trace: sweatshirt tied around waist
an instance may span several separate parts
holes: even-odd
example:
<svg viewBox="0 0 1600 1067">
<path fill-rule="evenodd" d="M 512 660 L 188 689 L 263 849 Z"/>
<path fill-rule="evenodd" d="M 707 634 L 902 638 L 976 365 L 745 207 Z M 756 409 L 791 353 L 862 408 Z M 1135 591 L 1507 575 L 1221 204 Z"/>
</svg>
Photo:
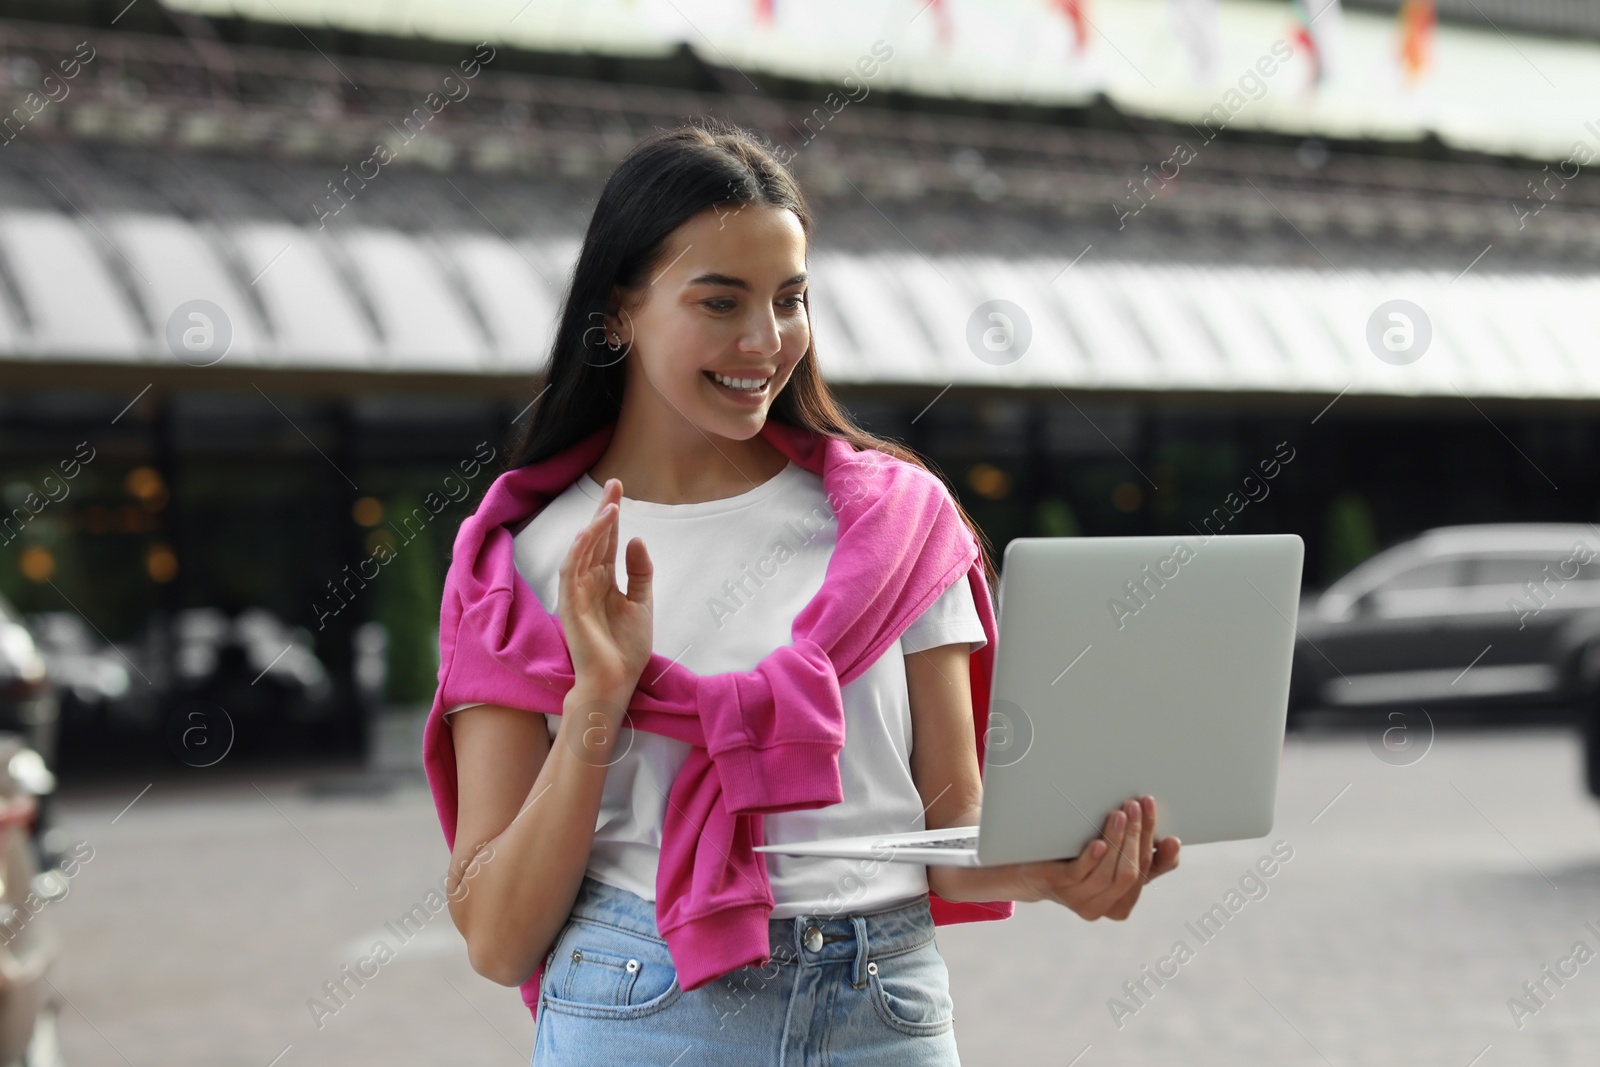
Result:
<svg viewBox="0 0 1600 1067">
<path fill-rule="evenodd" d="M 939 478 L 913 463 L 768 419 L 760 433 L 794 463 L 820 476 L 837 520 L 837 537 L 821 588 L 793 620 L 791 644 L 774 649 L 753 670 L 701 676 L 659 654 L 651 654 L 628 706 L 628 725 L 687 742 L 691 747 L 667 799 L 656 884 L 657 924 L 686 991 L 740 968 L 768 960 L 768 922 L 774 903 L 762 852 L 764 814 L 823 807 L 843 800 L 838 760 L 845 739 L 841 687 L 861 675 L 942 592 L 959 579 L 968 581 L 987 640 L 968 660 L 975 731 L 981 765 L 996 635 L 993 609 L 976 542 Z M 546 460 L 502 473 L 457 532 L 441 602 L 439 683 L 423 737 L 424 766 L 448 847 L 455 847 L 458 796 L 455 752 L 445 710 L 463 704 L 482 702 L 559 715 L 575 677 L 561 625 L 514 568 L 512 535 L 600 459 L 616 427 L 612 422 Z M 935 924 L 1007 918 L 1012 903 L 952 903 L 929 894 Z M 541 966 L 521 988 L 524 1001 L 536 1015 Z"/>
</svg>

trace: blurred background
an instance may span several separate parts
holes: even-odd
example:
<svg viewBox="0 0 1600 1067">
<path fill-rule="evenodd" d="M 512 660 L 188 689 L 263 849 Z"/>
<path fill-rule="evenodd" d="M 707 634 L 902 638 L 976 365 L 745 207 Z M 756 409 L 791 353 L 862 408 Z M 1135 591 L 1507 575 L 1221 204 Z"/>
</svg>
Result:
<svg viewBox="0 0 1600 1067">
<path fill-rule="evenodd" d="M 515 993 L 477 978 L 443 913 L 409 938 L 385 932 L 442 875 L 447 857 L 420 770 L 420 728 L 434 691 L 439 597 L 451 543 L 537 393 L 558 304 L 600 182 L 641 136 L 702 115 L 731 119 L 767 136 L 799 176 L 819 223 L 810 253 L 816 356 L 859 422 L 918 449 L 945 475 L 999 552 L 1015 536 L 1298 532 L 1308 548 L 1279 827 L 1301 850 L 1264 900 L 1159 993 L 1124 991 L 1266 848 L 1266 842 L 1208 847 L 1116 930 L 1029 907 L 995 930 L 943 930 L 969 1062 L 1593 1063 L 1600 1050 L 1600 979 L 1573 942 L 1600 952 L 1600 528 L 1600 187 L 1600 4 L 1585 0 L 604 0 L 0 0 L 0 724 L 41 755 L 10 768 L 40 814 L 17 824 L 47 885 L 7 878 L 7 906 L 57 934 L 1 990 L 28 1064 L 509 1063 L 530 1053 L 533 1028 Z M 399 951 L 375 978 L 341 979 L 380 937 Z"/>
</svg>

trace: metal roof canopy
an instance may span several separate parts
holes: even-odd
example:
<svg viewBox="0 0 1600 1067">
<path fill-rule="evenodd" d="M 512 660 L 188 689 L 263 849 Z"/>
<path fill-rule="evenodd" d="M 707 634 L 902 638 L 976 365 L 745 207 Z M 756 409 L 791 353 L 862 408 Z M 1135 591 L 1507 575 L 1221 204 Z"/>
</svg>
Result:
<svg viewBox="0 0 1600 1067">
<path fill-rule="evenodd" d="M 419 0 L 400 5 L 364 0 L 167 0 L 167 6 L 220 18 L 467 43 L 490 41 L 508 48 L 632 57 L 666 55 L 683 43 L 709 66 L 840 85 L 845 94 L 862 82 L 843 82 L 864 55 L 889 56 L 882 65 L 869 64 L 872 88 L 929 96 L 1082 107 L 1103 91 L 1121 110 L 1180 122 L 1200 122 L 1217 107 L 1230 114 L 1229 123 L 1271 131 L 1349 138 L 1413 140 L 1430 131 L 1452 145 L 1555 161 L 1566 157 L 1591 117 L 1584 103 L 1600 92 L 1600 44 L 1575 38 L 1565 28 L 1591 18 L 1515 18 L 1502 27 L 1474 1 L 1472 24 L 1438 26 L 1431 70 L 1414 86 L 1402 75 L 1396 62 L 1397 22 L 1391 13 L 1342 8 L 1319 29 L 1337 37 L 1337 47 L 1327 48 L 1325 79 L 1315 93 L 1305 92 L 1313 62 L 1307 55 L 1293 55 L 1280 66 L 1289 72 L 1266 74 L 1273 82 L 1245 80 L 1277 70 L 1294 27 L 1284 4 L 1272 0 L 1219 0 L 1203 50 L 1210 57 L 1204 76 L 1172 29 L 1169 0 L 1122 0 L 1097 6 L 1089 23 L 1087 47 L 1079 48 L 1068 18 L 1037 0 L 968 0 L 947 6 L 948 39 L 940 40 L 940 19 L 912 0 L 813 0 L 775 5 L 770 25 L 755 17 L 755 4 L 728 4 L 726 0 L 569 0 L 541 5 L 536 18 L 501 0 Z M 1445 8 L 1465 14 L 1468 5 L 1455 0 Z M 1530 25 L 1555 36 L 1516 32 Z"/>
<path fill-rule="evenodd" d="M 1600 399 L 1600 361 L 1593 352 L 1600 329 L 1600 275 L 1328 270 L 1075 261 L 1067 257 L 925 256 L 899 251 L 868 254 L 813 253 L 813 323 L 825 376 L 839 384 L 1201 392 Z M 38 364 L 53 361 L 157 368 L 183 365 L 167 346 L 166 323 L 184 302 L 205 298 L 223 309 L 234 330 L 226 365 L 379 375 L 535 375 L 543 366 L 577 245 L 573 238 L 499 238 L 476 234 L 421 236 L 378 227 L 329 230 L 254 222 L 218 226 L 159 215 L 102 216 L 101 223 L 55 212 L 0 211 L 0 253 L 16 291 L 0 290 L 0 362 Z M 1423 356 L 1406 366 L 1385 362 L 1368 345 L 1369 324 L 1380 306 L 1400 298 L 1423 309 L 1433 337 Z M 1020 306 L 1032 333 L 1028 349 L 1009 365 L 981 359 L 967 338 L 995 325 L 981 305 L 995 299 Z"/>
</svg>

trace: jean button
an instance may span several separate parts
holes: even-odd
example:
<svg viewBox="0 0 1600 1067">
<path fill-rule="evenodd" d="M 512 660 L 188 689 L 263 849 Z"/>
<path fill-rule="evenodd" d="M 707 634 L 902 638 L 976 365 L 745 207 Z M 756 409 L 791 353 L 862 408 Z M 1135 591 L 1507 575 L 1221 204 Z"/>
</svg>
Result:
<svg viewBox="0 0 1600 1067">
<path fill-rule="evenodd" d="M 804 945 L 807 950 L 813 953 L 819 952 L 823 945 L 823 934 L 819 927 L 813 925 L 807 927 L 804 933 Z"/>
</svg>

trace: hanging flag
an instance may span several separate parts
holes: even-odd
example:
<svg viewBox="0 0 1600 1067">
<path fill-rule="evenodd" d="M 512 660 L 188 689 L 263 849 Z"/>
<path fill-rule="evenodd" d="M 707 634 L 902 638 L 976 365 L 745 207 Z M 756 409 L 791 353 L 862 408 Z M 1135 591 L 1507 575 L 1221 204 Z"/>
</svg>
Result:
<svg viewBox="0 0 1600 1067">
<path fill-rule="evenodd" d="M 942 45 L 948 46 L 951 42 L 953 35 L 953 27 L 947 5 L 947 0 L 929 0 L 929 5 L 932 9 L 935 22 L 938 42 Z"/>
<path fill-rule="evenodd" d="M 1408 81 L 1416 83 L 1431 64 L 1437 18 L 1434 0 L 1404 0 L 1398 14 L 1400 37 L 1399 51 L 1401 68 Z"/>
<path fill-rule="evenodd" d="M 1174 32 L 1189 57 L 1194 80 L 1201 85 L 1210 85 L 1217 76 L 1220 57 L 1220 0 L 1171 0 L 1169 15 Z"/>
<path fill-rule="evenodd" d="M 1340 0 L 1291 0 L 1292 23 L 1291 28 L 1292 42 L 1296 50 L 1303 51 L 1310 65 L 1309 87 L 1315 89 L 1324 83 L 1337 67 L 1337 56 L 1342 27 L 1342 12 Z"/>
<path fill-rule="evenodd" d="M 1053 6 L 1071 25 L 1074 35 L 1073 54 L 1082 54 L 1088 46 L 1088 21 L 1085 9 L 1088 0 L 1051 0 Z"/>
<path fill-rule="evenodd" d="M 775 0 L 755 0 L 755 20 L 758 25 L 772 25 L 775 20 Z"/>
</svg>

